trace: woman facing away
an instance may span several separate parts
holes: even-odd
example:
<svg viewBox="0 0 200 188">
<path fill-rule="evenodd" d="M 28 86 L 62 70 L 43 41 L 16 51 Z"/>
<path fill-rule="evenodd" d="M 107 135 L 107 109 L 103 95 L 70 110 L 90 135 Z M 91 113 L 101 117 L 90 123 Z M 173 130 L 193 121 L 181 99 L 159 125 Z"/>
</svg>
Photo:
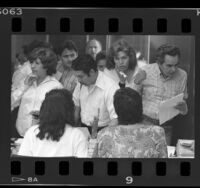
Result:
<svg viewBox="0 0 200 188">
<path fill-rule="evenodd" d="M 61 88 L 63 87 L 61 83 L 52 76 L 56 72 L 57 60 L 56 54 L 49 48 L 35 48 L 31 53 L 29 59 L 31 66 L 32 73 L 27 76 L 24 82 L 20 87 L 15 90 L 11 92 L 11 112 L 15 107 L 19 106 L 19 109 L 16 123 L 16 127 L 19 134 L 23 137 L 26 132 L 33 124 L 32 112 L 36 111 L 40 111 L 40 107 L 45 97 L 45 94 L 51 90 L 57 88 Z"/>
<path fill-rule="evenodd" d="M 30 128 L 26 133 L 19 151 L 18 155 L 40 157 L 67 157 L 71 156 L 78 157 L 87 157 L 88 138 L 86 137 L 80 129 L 74 127 L 74 104 L 72 98 L 72 94 L 65 89 L 55 89 L 47 93 L 43 102 L 41 108 L 39 115 L 39 125 L 35 125 Z"/>
<path fill-rule="evenodd" d="M 144 125 L 142 122 L 142 99 L 138 92 L 128 87 L 117 90 L 114 96 L 114 104 L 115 110 L 118 116 L 119 126 L 111 126 L 101 130 L 98 134 L 97 139 L 90 141 L 89 156 L 95 157 L 108 158 L 167 158 L 167 147 L 164 129 L 162 127 L 151 125 Z M 94 152 L 92 151 L 94 148 Z"/>
</svg>

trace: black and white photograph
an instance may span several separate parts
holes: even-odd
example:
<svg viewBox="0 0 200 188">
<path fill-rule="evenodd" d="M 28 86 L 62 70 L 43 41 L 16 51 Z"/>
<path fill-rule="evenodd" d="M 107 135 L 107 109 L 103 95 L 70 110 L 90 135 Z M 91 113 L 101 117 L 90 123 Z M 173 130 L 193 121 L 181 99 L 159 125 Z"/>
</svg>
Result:
<svg viewBox="0 0 200 188">
<path fill-rule="evenodd" d="M 195 96 L 195 36 L 189 35 L 80 35 L 42 34 L 32 35 L 12 34 L 11 39 L 11 98 L 11 132 L 10 157 L 64 157 L 87 158 L 170 158 L 174 159 L 185 158 L 195 158 L 195 136 L 194 114 Z"/>
</svg>

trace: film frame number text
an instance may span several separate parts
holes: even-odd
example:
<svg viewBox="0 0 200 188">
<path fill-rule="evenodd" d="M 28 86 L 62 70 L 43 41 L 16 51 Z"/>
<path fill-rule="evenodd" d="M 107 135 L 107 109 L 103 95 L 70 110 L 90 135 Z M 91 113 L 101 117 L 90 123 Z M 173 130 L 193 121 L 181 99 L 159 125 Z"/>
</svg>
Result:
<svg viewBox="0 0 200 188">
<path fill-rule="evenodd" d="M 128 176 L 124 179 L 126 180 L 126 184 L 132 184 L 133 182 L 133 177 L 129 176 Z"/>
<path fill-rule="evenodd" d="M 0 8 L 0 15 L 11 15 L 15 16 L 16 15 L 22 15 L 23 13 L 21 8 Z"/>
</svg>

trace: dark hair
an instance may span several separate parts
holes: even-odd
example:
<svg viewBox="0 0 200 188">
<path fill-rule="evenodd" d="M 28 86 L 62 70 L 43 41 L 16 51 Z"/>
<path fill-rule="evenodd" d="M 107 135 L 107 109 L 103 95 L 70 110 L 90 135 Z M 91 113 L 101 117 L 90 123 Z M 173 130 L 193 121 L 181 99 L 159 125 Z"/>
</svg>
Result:
<svg viewBox="0 0 200 188">
<path fill-rule="evenodd" d="M 71 51 L 74 50 L 77 54 L 78 52 L 78 51 L 75 43 L 71 40 L 67 40 L 62 44 L 55 50 L 58 55 L 61 55 L 64 50 L 67 49 Z"/>
<path fill-rule="evenodd" d="M 118 120 L 121 125 L 133 124 L 141 122 L 143 118 L 142 98 L 138 92 L 128 87 L 119 89 L 115 92 L 114 99 L 114 107 L 116 112 L 118 116 Z"/>
<path fill-rule="evenodd" d="M 99 60 L 106 59 L 107 58 L 106 55 L 105 51 L 102 51 L 98 53 L 96 57 L 96 62 L 98 63 Z"/>
<path fill-rule="evenodd" d="M 28 58 L 30 54 L 34 49 L 39 48 L 51 48 L 51 49 L 53 48 L 51 44 L 47 42 L 36 40 L 33 41 L 29 44 L 28 45 L 24 45 L 22 46 L 24 54 L 28 57 L 26 58 Z"/>
<path fill-rule="evenodd" d="M 52 74 L 56 73 L 57 61 L 57 57 L 56 55 L 51 49 L 47 48 L 37 48 L 33 50 L 30 55 L 29 59 L 31 63 L 38 58 L 39 58 L 41 62 L 43 65 L 43 66 L 47 71 L 47 75 L 54 75 Z"/>
<path fill-rule="evenodd" d="M 118 52 L 122 52 L 121 51 L 126 53 L 129 57 L 129 67 L 127 68 L 134 70 L 137 64 L 136 52 L 135 51 L 129 44 L 128 42 L 123 39 L 121 39 L 119 40 L 114 43 L 113 44 L 110 48 L 108 54 L 108 59 L 107 68 L 110 69 L 114 69 L 115 67 L 114 57 L 116 56 Z"/>
<path fill-rule="evenodd" d="M 180 58 L 181 53 L 180 55 L 180 49 L 177 47 L 172 45 L 166 44 L 162 45 L 157 49 L 157 56 L 156 54 L 157 62 L 161 64 L 163 64 L 164 63 L 165 55 L 176 56 L 177 54 Z"/>
<path fill-rule="evenodd" d="M 89 55 L 87 54 L 82 56 L 81 56 L 74 60 L 72 67 L 75 71 L 82 71 L 89 76 L 89 73 L 92 68 L 95 71 L 97 71 L 97 65 L 96 61 Z"/>
<path fill-rule="evenodd" d="M 39 132 L 36 136 L 42 140 L 44 139 L 44 138 L 53 140 L 54 141 L 59 141 L 62 136 L 63 136 L 65 129 L 66 124 L 68 124 L 72 126 L 74 126 L 74 103 L 72 99 L 72 95 L 68 90 L 64 89 L 54 89 L 47 93 L 41 107 L 39 115 Z"/>
</svg>

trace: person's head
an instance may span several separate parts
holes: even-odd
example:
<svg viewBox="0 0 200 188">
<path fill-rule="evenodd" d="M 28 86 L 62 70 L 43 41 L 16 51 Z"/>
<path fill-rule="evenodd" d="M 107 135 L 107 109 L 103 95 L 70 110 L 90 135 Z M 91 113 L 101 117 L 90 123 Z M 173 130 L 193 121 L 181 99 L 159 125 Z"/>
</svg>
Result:
<svg viewBox="0 0 200 188">
<path fill-rule="evenodd" d="M 84 85 L 89 86 L 95 83 L 98 74 L 97 65 L 96 61 L 89 55 L 85 55 L 78 57 L 74 62 L 72 68 L 74 69 L 76 77 L 77 77 L 79 82 Z"/>
<path fill-rule="evenodd" d="M 62 62 L 63 66 L 66 68 L 71 68 L 72 64 L 72 63 L 78 56 L 78 51 L 76 46 L 74 42 L 70 40 L 65 41 L 60 47 L 59 47 L 57 51 L 59 58 Z"/>
<path fill-rule="evenodd" d="M 104 70 L 106 66 L 107 59 L 106 58 L 106 53 L 103 51 L 102 51 L 98 53 L 96 57 L 97 67 L 99 71 L 104 71 Z"/>
<path fill-rule="evenodd" d="M 120 125 L 124 125 L 131 124 L 139 123 L 142 121 L 143 113 L 142 102 L 142 98 L 138 92 L 128 87 L 119 89 L 115 92 L 114 99 L 114 106 L 116 113 L 118 116 L 118 120 Z"/>
<path fill-rule="evenodd" d="M 86 46 L 86 54 L 87 54 L 91 55 L 94 59 L 96 59 L 96 55 L 102 50 L 102 46 L 100 42 L 101 41 L 95 40 L 97 39 L 93 39 L 89 41 L 88 42 Z"/>
<path fill-rule="evenodd" d="M 20 52 L 16 54 L 16 62 L 18 65 L 22 65 L 28 60 L 24 53 L 22 52 Z"/>
<path fill-rule="evenodd" d="M 31 53 L 29 57 L 31 65 L 32 73 L 36 75 L 39 78 L 43 78 L 47 76 L 48 75 L 50 76 L 56 73 L 57 60 L 57 56 L 56 55 L 51 49 L 47 48 L 35 48 Z"/>
<path fill-rule="evenodd" d="M 177 67 L 180 61 L 180 49 L 178 47 L 166 44 L 165 44 L 161 46 L 157 49 L 157 62 L 161 70 L 162 74 L 167 77 L 172 77 L 175 72 L 177 71 Z"/>
<path fill-rule="evenodd" d="M 128 42 L 123 39 L 116 41 L 111 47 L 109 50 L 108 57 L 108 61 L 107 65 L 108 69 L 114 69 L 114 68 L 118 70 L 119 71 L 124 71 L 122 72 L 129 70 L 127 69 L 134 70 L 135 68 L 135 67 L 137 64 L 136 54 L 134 49 L 130 46 Z"/>
<path fill-rule="evenodd" d="M 66 124 L 73 126 L 74 126 L 74 103 L 72 97 L 72 95 L 68 90 L 64 89 L 54 89 L 47 93 L 41 107 L 39 115 L 39 132 L 36 136 L 42 140 L 46 138 L 55 141 L 59 141 L 60 139 L 63 135 L 65 130 Z"/>
<path fill-rule="evenodd" d="M 37 48 L 48 48 L 52 49 L 53 48 L 51 44 L 50 43 L 38 40 L 35 40 L 33 41 L 29 44 L 27 45 L 23 45 L 22 47 L 24 55 L 28 58 L 26 59 L 29 59 L 29 57 L 32 51 Z"/>
</svg>

